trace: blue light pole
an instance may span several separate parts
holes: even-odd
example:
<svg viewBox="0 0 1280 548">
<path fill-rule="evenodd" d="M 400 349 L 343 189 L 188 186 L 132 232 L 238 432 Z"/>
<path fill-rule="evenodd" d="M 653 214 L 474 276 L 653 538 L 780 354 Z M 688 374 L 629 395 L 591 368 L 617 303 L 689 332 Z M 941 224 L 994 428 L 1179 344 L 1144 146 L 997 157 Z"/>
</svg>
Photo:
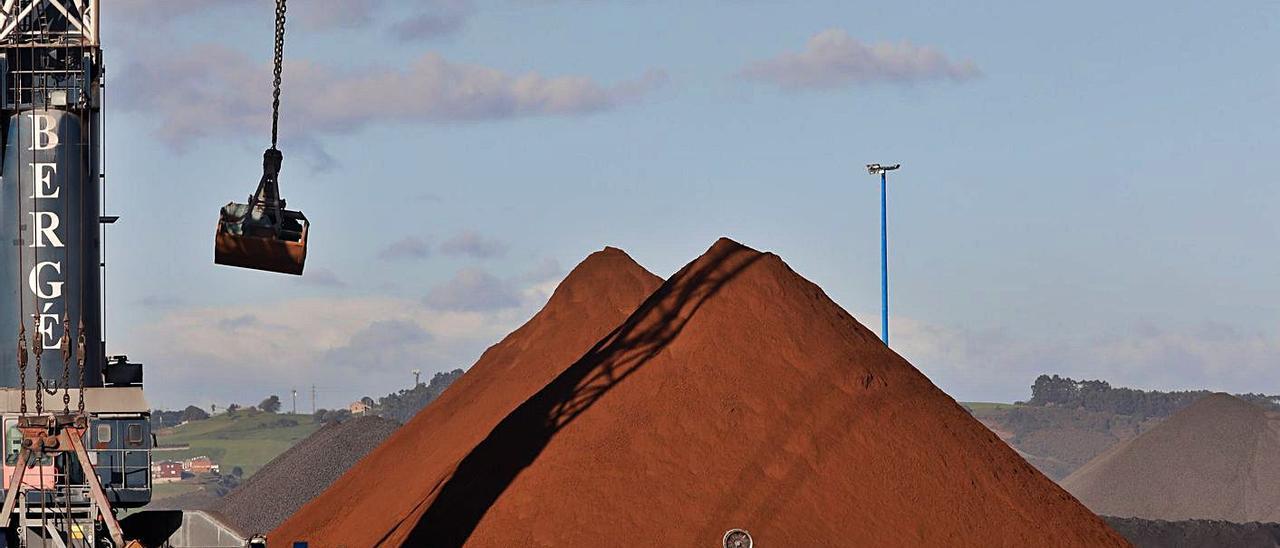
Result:
<svg viewBox="0 0 1280 548">
<path fill-rule="evenodd" d="M 899 169 L 901 164 L 896 164 L 889 166 L 883 166 L 879 164 L 867 164 L 868 173 L 873 175 L 880 174 L 881 184 L 881 256 L 882 262 L 881 266 L 882 282 L 882 339 L 887 347 L 889 344 L 889 324 L 888 291 L 887 244 L 887 172 Z"/>
</svg>

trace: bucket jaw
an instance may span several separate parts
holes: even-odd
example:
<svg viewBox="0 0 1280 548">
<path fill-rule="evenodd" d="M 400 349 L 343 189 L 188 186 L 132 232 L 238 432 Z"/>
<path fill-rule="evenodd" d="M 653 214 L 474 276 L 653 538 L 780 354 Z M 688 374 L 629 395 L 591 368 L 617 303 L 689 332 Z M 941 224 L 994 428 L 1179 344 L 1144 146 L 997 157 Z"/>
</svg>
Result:
<svg viewBox="0 0 1280 548">
<path fill-rule="evenodd" d="M 309 223 L 303 212 L 287 210 L 285 200 L 279 197 L 278 176 L 282 162 L 282 156 L 278 149 L 271 148 L 264 153 L 264 173 L 257 190 L 245 204 L 233 202 L 222 207 L 215 235 L 215 264 L 296 275 L 301 275 L 305 264 Z"/>
</svg>

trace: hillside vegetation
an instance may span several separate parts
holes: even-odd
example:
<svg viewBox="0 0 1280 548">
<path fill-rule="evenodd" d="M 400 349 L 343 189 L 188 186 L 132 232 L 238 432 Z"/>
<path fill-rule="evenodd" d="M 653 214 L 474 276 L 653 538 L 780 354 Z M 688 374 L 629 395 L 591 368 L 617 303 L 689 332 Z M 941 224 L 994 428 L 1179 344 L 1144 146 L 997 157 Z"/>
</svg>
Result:
<svg viewBox="0 0 1280 548">
<path fill-rule="evenodd" d="M 1160 418 L 1144 418 L 1076 408 L 1054 407 L 1043 407 L 1021 404 L 997 406 L 964 404 L 973 415 L 1021 454 L 1027 461 L 1052 479 L 1059 480 L 1115 444 L 1134 437 L 1159 423 Z"/>
<path fill-rule="evenodd" d="M 1100 380 L 1084 380 L 1078 381 L 1056 375 L 1040 375 L 1032 385 L 1032 398 L 1026 402 L 1028 406 L 1045 407 L 1063 407 L 1145 418 L 1167 417 L 1214 392 L 1208 390 L 1176 391 L 1167 392 L 1113 387 L 1107 382 Z M 1254 393 L 1235 395 L 1241 399 L 1274 410 L 1280 410 L 1280 397 Z"/>
<path fill-rule="evenodd" d="M 246 479 L 268 462 L 317 430 L 321 425 L 309 414 L 276 414 L 250 410 L 240 410 L 233 414 L 222 414 L 203 420 L 188 422 L 171 428 L 159 429 L 156 433 L 161 448 L 188 445 L 186 449 L 171 451 L 156 451 L 154 460 L 180 460 L 202 455 L 207 456 L 220 465 L 222 472 L 227 475 L 235 467 L 240 467 Z"/>
<path fill-rule="evenodd" d="M 1107 381 L 1095 380 L 1077 381 L 1066 377 L 1042 375 L 1032 385 L 1032 396 L 1028 401 L 1009 404 L 977 402 L 964 404 L 973 415 L 1021 454 L 1025 459 L 1052 479 L 1060 480 L 1117 443 L 1133 438 L 1155 426 L 1169 416 L 1212 393 L 1206 390 L 1166 392 L 1112 387 Z M 1271 409 L 1280 409 L 1280 397 L 1260 394 L 1241 394 L 1240 398 Z"/>
</svg>

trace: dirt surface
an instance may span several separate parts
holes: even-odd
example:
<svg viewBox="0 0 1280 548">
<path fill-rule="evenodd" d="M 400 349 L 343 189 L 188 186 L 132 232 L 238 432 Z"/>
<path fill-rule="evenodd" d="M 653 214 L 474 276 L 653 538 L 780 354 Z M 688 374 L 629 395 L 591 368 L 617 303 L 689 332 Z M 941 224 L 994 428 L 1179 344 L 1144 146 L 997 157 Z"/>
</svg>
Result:
<svg viewBox="0 0 1280 548">
<path fill-rule="evenodd" d="M 380 444 L 398 428 L 399 424 L 394 421 L 374 416 L 352 418 L 338 423 L 330 423 L 303 440 L 271 461 L 244 483 L 210 507 L 210 512 L 221 517 L 223 521 L 247 536 L 272 530 L 310 500 L 321 493 L 365 455 Z"/>
<path fill-rule="evenodd" d="M 1105 517 L 1105 521 L 1139 548 L 1280 548 L 1280 524 L 1247 523 L 1243 524 L 1222 521 L 1200 520 L 1176 521 L 1148 520 L 1133 518 Z"/>
<path fill-rule="evenodd" d="M 712 546 L 730 528 L 745 528 L 765 546 L 1127 546 L 1125 540 L 1026 462 L 812 284 L 795 274 L 778 258 L 723 240 L 661 287 L 618 328 L 568 366 L 541 365 L 563 372 L 503 418 L 393 530 L 356 526 L 312 528 L 290 521 L 272 538 L 290 541 L 292 532 L 326 546 L 599 546 L 617 543 L 659 546 Z M 376 502 L 382 513 L 400 513 L 402 507 L 356 495 L 313 509 L 333 517 Z"/>
<path fill-rule="evenodd" d="M 1063 481 L 1062 485 L 1099 514 L 1169 520 L 1205 519 L 1238 522 L 1280 522 L 1280 415 L 1226 394 L 1216 394 L 1202 399 L 1142 435 L 1121 444 L 1090 462 Z"/>
<path fill-rule="evenodd" d="M 618 249 L 607 248 L 588 257 L 565 278 L 544 307 L 531 320 L 485 352 L 473 367 L 445 392 L 327 490 L 269 535 L 281 543 L 307 539 L 315 546 L 356 548 L 378 545 L 398 528 L 414 522 L 434 492 L 448 479 L 455 466 L 509 413 L 547 384 L 621 322 L 663 282 Z"/>
</svg>

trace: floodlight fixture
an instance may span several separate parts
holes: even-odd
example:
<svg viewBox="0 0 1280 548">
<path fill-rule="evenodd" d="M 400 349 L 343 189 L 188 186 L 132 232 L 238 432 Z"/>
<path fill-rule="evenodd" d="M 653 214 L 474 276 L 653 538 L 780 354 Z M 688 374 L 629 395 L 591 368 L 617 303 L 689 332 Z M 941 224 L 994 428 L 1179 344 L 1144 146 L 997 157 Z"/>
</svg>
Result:
<svg viewBox="0 0 1280 548">
<path fill-rule="evenodd" d="M 896 170 L 900 168 L 900 164 L 896 164 L 888 166 L 876 163 L 866 165 L 869 174 L 876 175 L 883 174 L 884 172 Z"/>
</svg>

